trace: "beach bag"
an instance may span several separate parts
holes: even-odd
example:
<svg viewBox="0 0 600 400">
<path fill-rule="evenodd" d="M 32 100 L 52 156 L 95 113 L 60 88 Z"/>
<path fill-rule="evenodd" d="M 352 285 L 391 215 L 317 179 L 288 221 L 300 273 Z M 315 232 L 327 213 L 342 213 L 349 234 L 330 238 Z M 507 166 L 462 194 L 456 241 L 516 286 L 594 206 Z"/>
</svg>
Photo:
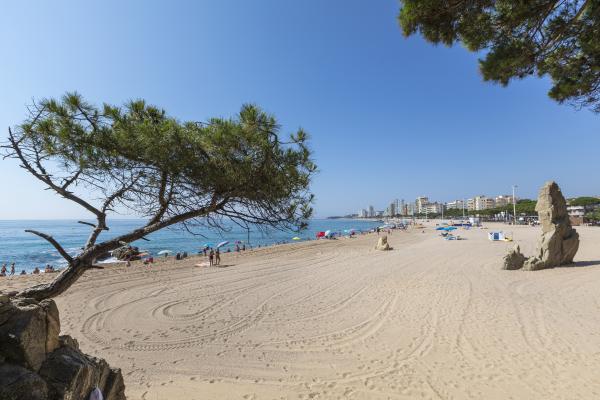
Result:
<svg viewBox="0 0 600 400">
<path fill-rule="evenodd" d="M 99 388 L 96 386 L 92 391 L 90 394 L 89 399 L 90 400 L 104 400 L 103 396 Z"/>
</svg>

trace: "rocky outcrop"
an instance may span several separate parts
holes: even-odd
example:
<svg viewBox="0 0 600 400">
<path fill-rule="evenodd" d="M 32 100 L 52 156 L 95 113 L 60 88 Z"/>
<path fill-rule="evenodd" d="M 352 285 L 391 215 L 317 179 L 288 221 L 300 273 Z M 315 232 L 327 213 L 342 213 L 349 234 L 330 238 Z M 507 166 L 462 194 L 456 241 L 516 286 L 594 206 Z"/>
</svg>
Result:
<svg viewBox="0 0 600 400">
<path fill-rule="evenodd" d="M 505 255 L 503 261 L 503 270 L 517 270 L 522 268 L 527 258 L 521 253 L 519 245 L 515 245 L 512 251 Z"/>
<path fill-rule="evenodd" d="M 391 248 L 388 243 L 387 238 L 387 236 L 383 236 L 379 238 L 377 243 L 375 247 L 376 250 L 383 250 L 383 251 L 387 250 L 391 250 Z"/>
<path fill-rule="evenodd" d="M 125 400 L 123 378 L 119 369 L 110 368 L 106 361 L 86 355 L 80 351 L 76 340 L 68 336 L 60 336 L 60 323 L 58 310 L 53 300 L 45 300 L 40 302 L 30 299 L 17 298 L 11 299 L 0 293 L 0 400 L 30 399 L 35 400 L 71 400 L 88 399 L 90 393 L 95 387 L 99 388 L 106 400 Z"/>
<path fill-rule="evenodd" d="M 572 263 L 579 246 L 579 235 L 571 226 L 566 206 L 566 202 L 556 182 L 549 181 L 540 190 L 536 207 L 542 229 L 542 236 L 538 246 L 536 255 L 528 258 L 523 262 L 522 269 L 534 271 Z M 507 257 L 511 262 L 517 260 L 517 265 L 521 255 L 519 250 L 517 255 L 514 250 L 505 257 L 505 270 L 507 265 Z"/>
<path fill-rule="evenodd" d="M 140 252 L 138 247 L 127 246 L 123 246 L 112 251 L 112 256 L 122 261 L 128 261 L 126 260 L 132 261 L 141 259 Z"/>
</svg>

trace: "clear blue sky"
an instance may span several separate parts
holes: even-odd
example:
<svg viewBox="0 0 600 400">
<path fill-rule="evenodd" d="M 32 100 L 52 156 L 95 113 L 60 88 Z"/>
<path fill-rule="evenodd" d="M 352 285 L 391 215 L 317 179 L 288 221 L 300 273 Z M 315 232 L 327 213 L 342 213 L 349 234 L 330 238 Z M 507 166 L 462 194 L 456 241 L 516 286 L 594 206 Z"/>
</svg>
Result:
<svg viewBox="0 0 600 400">
<path fill-rule="evenodd" d="M 20 123 L 32 98 L 55 96 L 76 89 L 92 102 L 120 103 L 132 98 L 143 98 L 181 119 L 203 120 L 211 116 L 231 116 L 244 102 L 255 102 L 278 117 L 286 132 L 302 126 L 312 135 L 311 145 L 320 171 L 312 187 L 317 199 L 315 206 L 318 217 L 354 211 L 372 204 L 381 209 L 393 198 L 413 199 L 424 194 L 435 200 L 448 200 L 482 194 L 492 195 L 510 192 L 510 184 L 517 183 L 522 196 L 533 197 L 544 180 L 557 179 L 566 195 L 600 194 L 597 160 L 600 147 L 600 116 L 556 104 L 547 98 L 548 81 L 531 78 L 505 88 L 481 82 L 475 56 L 459 46 L 448 48 L 431 46 L 418 37 L 403 38 L 396 21 L 398 0 L 356 0 L 150 1 L 41 1 L 5 1 L 0 18 L 0 46 L 3 64 L 0 70 L 0 128 Z M 1 190 L 0 195 L 0 219 L 85 217 L 78 208 L 42 189 L 39 183 L 18 168 L 13 161 L 0 161 Z"/>
</svg>

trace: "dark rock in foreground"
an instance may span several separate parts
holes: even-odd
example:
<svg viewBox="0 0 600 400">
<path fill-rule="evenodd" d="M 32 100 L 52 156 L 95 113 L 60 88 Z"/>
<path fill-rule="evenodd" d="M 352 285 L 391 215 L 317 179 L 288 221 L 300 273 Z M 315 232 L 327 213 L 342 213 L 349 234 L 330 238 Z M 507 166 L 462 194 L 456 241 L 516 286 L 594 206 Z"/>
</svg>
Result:
<svg viewBox="0 0 600 400">
<path fill-rule="evenodd" d="M 53 300 L 38 301 L 23 298 L 10 299 L 5 295 L 0 293 L 0 400 L 87 400 L 92 390 L 97 386 L 106 400 L 125 400 L 123 378 L 120 370 L 109 367 L 105 360 L 88 356 L 80 351 L 76 340 L 68 336 L 60 336 L 60 323 L 58 310 Z"/>
</svg>

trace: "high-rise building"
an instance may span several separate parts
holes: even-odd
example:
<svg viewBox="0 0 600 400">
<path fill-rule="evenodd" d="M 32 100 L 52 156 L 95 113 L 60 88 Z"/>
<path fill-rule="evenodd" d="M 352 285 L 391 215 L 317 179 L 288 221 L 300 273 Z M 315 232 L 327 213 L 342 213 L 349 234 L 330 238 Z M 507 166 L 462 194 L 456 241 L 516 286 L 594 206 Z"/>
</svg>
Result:
<svg viewBox="0 0 600 400">
<path fill-rule="evenodd" d="M 429 205 L 429 201 L 428 197 L 420 196 L 422 197 L 417 197 L 415 204 L 416 212 L 420 214 L 426 212 L 425 208 L 428 203 Z"/>
<path fill-rule="evenodd" d="M 368 217 L 372 218 L 376 216 L 374 207 L 371 204 L 368 209 Z"/>
<path fill-rule="evenodd" d="M 396 215 L 396 201 L 392 201 L 389 206 L 388 209 L 389 213 L 388 215 L 392 217 Z"/>
<path fill-rule="evenodd" d="M 368 217 L 368 213 L 366 209 L 361 209 L 358 214 L 360 218 L 366 218 Z"/>
</svg>

